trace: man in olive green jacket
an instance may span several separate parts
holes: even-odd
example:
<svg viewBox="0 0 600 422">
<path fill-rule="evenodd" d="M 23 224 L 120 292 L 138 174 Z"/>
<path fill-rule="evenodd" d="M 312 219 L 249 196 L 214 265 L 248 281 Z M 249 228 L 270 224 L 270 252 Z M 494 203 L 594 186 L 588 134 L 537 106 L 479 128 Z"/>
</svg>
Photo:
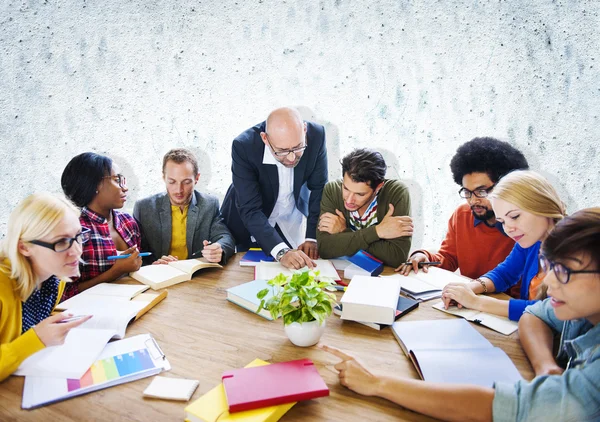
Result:
<svg viewBox="0 0 600 422">
<path fill-rule="evenodd" d="M 324 188 L 321 203 L 320 216 L 317 234 L 317 241 L 320 257 L 326 259 L 352 255 L 360 250 L 364 250 L 382 261 L 386 265 L 395 267 L 406 261 L 410 249 L 413 226 L 410 215 L 410 199 L 408 188 L 399 180 L 385 179 L 386 165 L 382 155 L 378 152 L 367 149 L 356 149 L 342 159 L 342 169 L 343 179 L 330 182 Z"/>
</svg>

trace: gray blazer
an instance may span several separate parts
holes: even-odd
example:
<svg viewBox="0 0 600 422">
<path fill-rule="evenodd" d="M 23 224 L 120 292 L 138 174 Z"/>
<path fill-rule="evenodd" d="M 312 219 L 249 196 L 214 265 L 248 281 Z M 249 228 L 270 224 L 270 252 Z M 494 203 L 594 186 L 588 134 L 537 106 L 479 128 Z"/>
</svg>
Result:
<svg viewBox="0 0 600 422">
<path fill-rule="evenodd" d="M 219 209 L 219 200 L 213 196 L 194 191 L 188 210 L 186 230 L 186 240 L 189 259 L 200 257 L 203 246 L 203 240 L 220 243 L 223 250 L 222 264 L 226 263 L 228 258 L 234 254 L 235 243 L 229 230 L 223 222 Z M 133 215 L 137 221 L 141 231 L 142 241 L 142 251 L 148 251 L 154 254 L 144 259 L 144 264 L 150 263 L 169 253 L 172 231 L 171 203 L 166 192 L 137 201 L 134 206 Z"/>
</svg>

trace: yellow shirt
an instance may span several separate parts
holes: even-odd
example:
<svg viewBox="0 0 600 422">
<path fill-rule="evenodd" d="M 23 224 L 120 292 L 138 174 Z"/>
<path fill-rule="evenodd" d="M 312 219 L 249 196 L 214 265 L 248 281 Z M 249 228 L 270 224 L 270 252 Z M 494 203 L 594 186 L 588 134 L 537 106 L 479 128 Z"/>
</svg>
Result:
<svg viewBox="0 0 600 422">
<path fill-rule="evenodd" d="M 22 302 L 16 291 L 16 282 L 6 274 L 0 270 L 0 382 L 13 373 L 26 358 L 45 347 L 44 345 L 32 328 L 21 334 L 22 328 Z M 57 302 L 60 301 L 65 286 L 65 282 L 60 282 Z M 4 264 L 9 264 L 6 260 Z"/>
<path fill-rule="evenodd" d="M 171 205 L 172 217 L 172 225 L 171 242 L 169 251 L 169 255 L 175 256 L 181 260 L 187 259 L 188 255 L 186 240 L 186 230 L 188 209 L 189 205 L 186 205 L 182 213 L 179 206 Z"/>
</svg>

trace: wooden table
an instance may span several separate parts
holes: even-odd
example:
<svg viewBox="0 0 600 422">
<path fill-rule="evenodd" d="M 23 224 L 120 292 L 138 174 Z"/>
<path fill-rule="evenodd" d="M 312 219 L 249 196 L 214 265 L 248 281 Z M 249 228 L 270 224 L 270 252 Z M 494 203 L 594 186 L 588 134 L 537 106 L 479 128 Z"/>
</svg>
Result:
<svg viewBox="0 0 600 422">
<path fill-rule="evenodd" d="M 201 384 L 191 400 L 198 398 L 220 382 L 221 374 L 226 370 L 243 367 L 256 358 L 276 362 L 305 358 L 312 359 L 330 389 L 330 396 L 298 403 L 283 417 L 281 421 L 399 421 L 427 421 L 432 419 L 402 408 L 384 399 L 360 396 L 339 384 L 336 371 L 332 367 L 338 359 L 316 348 L 302 348 L 292 345 L 285 335 L 281 321 L 268 321 L 226 301 L 226 289 L 253 279 L 253 267 L 239 267 L 240 254 L 234 256 L 223 270 L 209 269 L 200 271 L 193 280 L 169 288 L 169 297 L 127 328 L 127 336 L 150 332 L 155 337 L 172 365 L 172 370 L 163 376 L 199 379 Z M 78 421 L 183 421 L 186 403 L 142 398 L 142 392 L 150 382 L 148 378 L 102 390 L 30 411 L 20 410 L 24 378 L 12 376 L 0 384 L 0 420 L 38 421 L 43 420 Z M 403 354 L 390 329 L 377 331 L 354 322 L 343 321 L 333 314 L 328 318 L 326 331 L 321 341 L 360 357 L 373 371 L 419 378 L 413 366 Z M 533 377 L 532 369 L 518 341 L 518 332 L 507 337 L 488 329 L 474 325 L 490 342 L 506 351 L 526 380 Z M 401 320 L 457 318 L 431 308 L 434 301 L 424 303 Z"/>
</svg>

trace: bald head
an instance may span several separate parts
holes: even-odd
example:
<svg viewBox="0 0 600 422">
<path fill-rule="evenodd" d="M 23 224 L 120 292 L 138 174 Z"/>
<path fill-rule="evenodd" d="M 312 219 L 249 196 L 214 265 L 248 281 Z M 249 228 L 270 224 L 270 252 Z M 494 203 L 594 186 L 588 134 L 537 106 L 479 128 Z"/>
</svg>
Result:
<svg viewBox="0 0 600 422">
<path fill-rule="evenodd" d="M 288 107 L 284 107 L 273 110 L 269 115 L 266 122 L 266 131 L 273 146 L 278 148 L 287 149 L 295 147 L 302 143 L 304 139 L 304 123 L 300 114 L 296 109 Z"/>
<path fill-rule="evenodd" d="M 307 127 L 300 114 L 296 109 L 288 107 L 283 107 L 275 110 L 270 113 L 266 121 L 265 132 L 261 132 L 261 137 L 265 145 L 270 148 L 276 160 L 280 162 L 287 167 L 293 167 L 297 165 L 302 155 L 303 150 L 283 156 L 276 156 L 274 152 L 295 151 L 299 148 L 306 147 L 306 133 Z"/>
</svg>

